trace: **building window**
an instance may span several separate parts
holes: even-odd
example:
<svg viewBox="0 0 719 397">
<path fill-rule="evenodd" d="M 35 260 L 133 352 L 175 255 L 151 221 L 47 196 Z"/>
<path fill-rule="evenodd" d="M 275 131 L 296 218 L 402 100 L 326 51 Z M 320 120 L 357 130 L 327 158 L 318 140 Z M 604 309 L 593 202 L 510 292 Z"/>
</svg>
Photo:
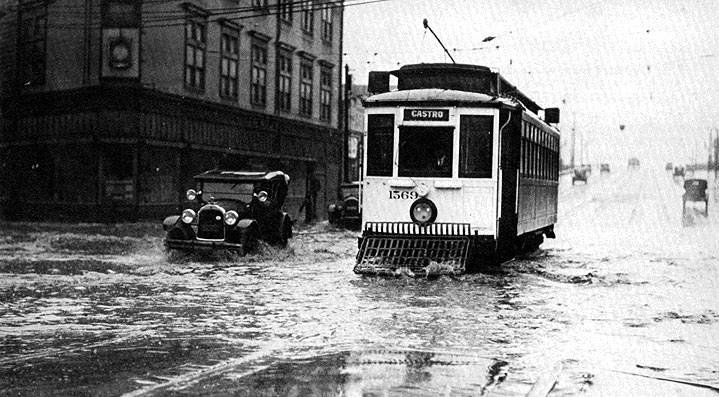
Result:
<svg viewBox="0 0 719 397">
<path fill-rule="evenodd" d="M 311 60 L 302 59 L 300 65 L 300 107 L 299 112 L 301 115 L 311 117 L 312 115 L 312 101 L 313 79 L 313 65 Z"/>
<path fill-rule="evenodd" d="M 322 38 L 322 40 L 331 43 L 333 34 L 332 15 L 332 5 L 329 3 L 324 3 L 321 13 Z"/>
<path fill-rule="evenodd" d="M 47 5 L 39 5 L 34 7 L 22 8 L 20 17 L 22 22 L 19 32 L 20 36 L 19 45 L 20 68 L 21 84 L 25 86 L 43 85 L 45 81 L 46 55 L 46 38 L 47 16 Z"/>
<path fill-rule="evenodd" d="M 279 9 L 280 19 L 283 21 L 291 24 L 292 22 L 293 0 L 279 0 Z"/>
<path fill-rule="evenodd" d="M 321 66 L 320 71 L 320 119 L 324 121 L 330 121 L 332 108 L 331 103 L 332 79 L 332 68 L 325 66 Z"/>
<path fill-rule="evenodd" d="M 205 85 L 205 77 L 206 65 L 205 61 L 207 37 L 206 38 L 207 26 L 207 22 L 205 17 L 189 14 L 186 20 L 185 43 L 185 86 L 196 89 L 204 89 Z"/>
<path fill-rule="evenodd" d="M 277 89 L 277 96 L 278 98 L 277 105 L 280 110 L 287 112 L 291 111 L 291 98 L 292 76 L 292 54 L 288 51 L 278 49 L 278 56 L 277 58 L 279 74 L 279 83 Z"/>
<path fill-rule="evenodd" d="M 313 34 L 314 17 L 313 4 L 312 0 L 308 0 L 303 4 L 301 12 L 302 20 L 302 29 L 306 32 L 304 33 Z"/>
<path fill-rule="evenodd" d="M 223 25 L 221 29 L 220 52 L 220 96 L 236 99 L 238 96 L 238 75 L 239 53 L 239 31 L 238 29 Z"/>
<path fill-rule="evenodd" d="M 267 47 L 266 43 L 255 40 L 252 44 L 251 49 L 251 87 L 250 100 L 253 105 L 266 106 L 267 72 Z"/>
<path fill-rule="evenodd" d="M 267 8 L 268 4 L 267 0 L 252 0 L 252 6 L 256 8 Z"/>
<path fill-rule="evenodd" d="M 102 23 L 103 27 L 130 28 L 136 28 L 140 26 L 141 20 L 141 2 L 136 0 L 104 0 L 102 3 Z"/>
</svg>

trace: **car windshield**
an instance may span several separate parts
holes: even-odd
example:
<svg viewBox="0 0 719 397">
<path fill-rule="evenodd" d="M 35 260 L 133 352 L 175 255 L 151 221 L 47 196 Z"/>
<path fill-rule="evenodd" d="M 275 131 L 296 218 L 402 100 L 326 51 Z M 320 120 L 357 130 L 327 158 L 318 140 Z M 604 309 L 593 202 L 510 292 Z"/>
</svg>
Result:
<svg viewBox="0 0 719 397">
<path fill-rule="evenodd" d="M 254 184 L 250 182 L 204 182 L 203 184 L 202 193 L 203 199 L 207 201 L 211 197 L 215 200 L 236 200 L 249 203 L 252 199 L 254 188 Z"/>
</svg>

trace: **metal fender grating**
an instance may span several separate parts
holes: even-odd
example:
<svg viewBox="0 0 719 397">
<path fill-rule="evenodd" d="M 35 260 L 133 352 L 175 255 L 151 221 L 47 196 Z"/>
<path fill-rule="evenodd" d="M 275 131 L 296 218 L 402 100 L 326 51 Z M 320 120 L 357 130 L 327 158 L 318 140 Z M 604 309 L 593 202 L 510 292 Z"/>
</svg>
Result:
<svg viewBox="0 0 719 397">
<path fill-rule="evenodd" d="M 421 226 L 411 222 L 367 222 L 364 229 L 366 233 L 379 234 L 400 234 L 423 235 L 458 236 L 470 235 L 470 224 L 466 223 L 434 223 L 427 225 Z"/>
<path fill-rule="evenodd" d="M 387 275 L 405 272 L 409 275 L 419 276 L 447 274 L 459 274 L 464 273 L 469 251 L 471 236 L 386 236 L 376 235 L 363 238 L 354 269 L 355 274 L 380 274 Z"/>
</svg>

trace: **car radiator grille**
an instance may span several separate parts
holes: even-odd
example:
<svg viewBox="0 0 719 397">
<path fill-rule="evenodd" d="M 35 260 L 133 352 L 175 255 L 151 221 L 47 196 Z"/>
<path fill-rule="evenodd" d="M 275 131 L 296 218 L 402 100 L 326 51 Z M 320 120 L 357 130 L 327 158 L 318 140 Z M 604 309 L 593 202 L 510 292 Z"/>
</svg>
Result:
<svg viewBox="0 0 719 397">
<path fill-rule="evenodd" d="M 212 208 L 200 210 L 198 216 L 198 224 L 197 237 L 202 239 L 215 240 L 224 240 L 225 236 L 225 232 L 223 218 L 223 213 L 219 210 Z"/>
</svg>

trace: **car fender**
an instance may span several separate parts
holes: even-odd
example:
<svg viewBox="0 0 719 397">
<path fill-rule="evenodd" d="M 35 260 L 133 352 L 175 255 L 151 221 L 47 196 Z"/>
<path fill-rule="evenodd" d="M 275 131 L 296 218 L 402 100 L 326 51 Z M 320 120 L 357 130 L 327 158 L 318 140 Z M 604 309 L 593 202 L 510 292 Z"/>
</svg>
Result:
<svg viewBox="0 0 719 397">
<path fill-rule="evenodd" d="M 194 240 L 196 237 L 195 233 L 191 226 L 180 221 L 176 221 L 174 225 L 171 226 L 167 229 L 166 236 L 167 239 L 180 240 Z"/>
<path fill-rule="evenodd" d="M 180 218 L 180 216 L 178 215 L 173 215 L 165 218 L 163 222 L 163 228 L 165 232 L 169 231 L 172 227 L 176 225 Z"/>
<path fill-rule="evenodd" d="M 257 227 L 257 221 L 253 219 L 240 219 L 235 226 L 237 228 L 241 230 L 245 230 L 252 227 Z"/>
</svg>

